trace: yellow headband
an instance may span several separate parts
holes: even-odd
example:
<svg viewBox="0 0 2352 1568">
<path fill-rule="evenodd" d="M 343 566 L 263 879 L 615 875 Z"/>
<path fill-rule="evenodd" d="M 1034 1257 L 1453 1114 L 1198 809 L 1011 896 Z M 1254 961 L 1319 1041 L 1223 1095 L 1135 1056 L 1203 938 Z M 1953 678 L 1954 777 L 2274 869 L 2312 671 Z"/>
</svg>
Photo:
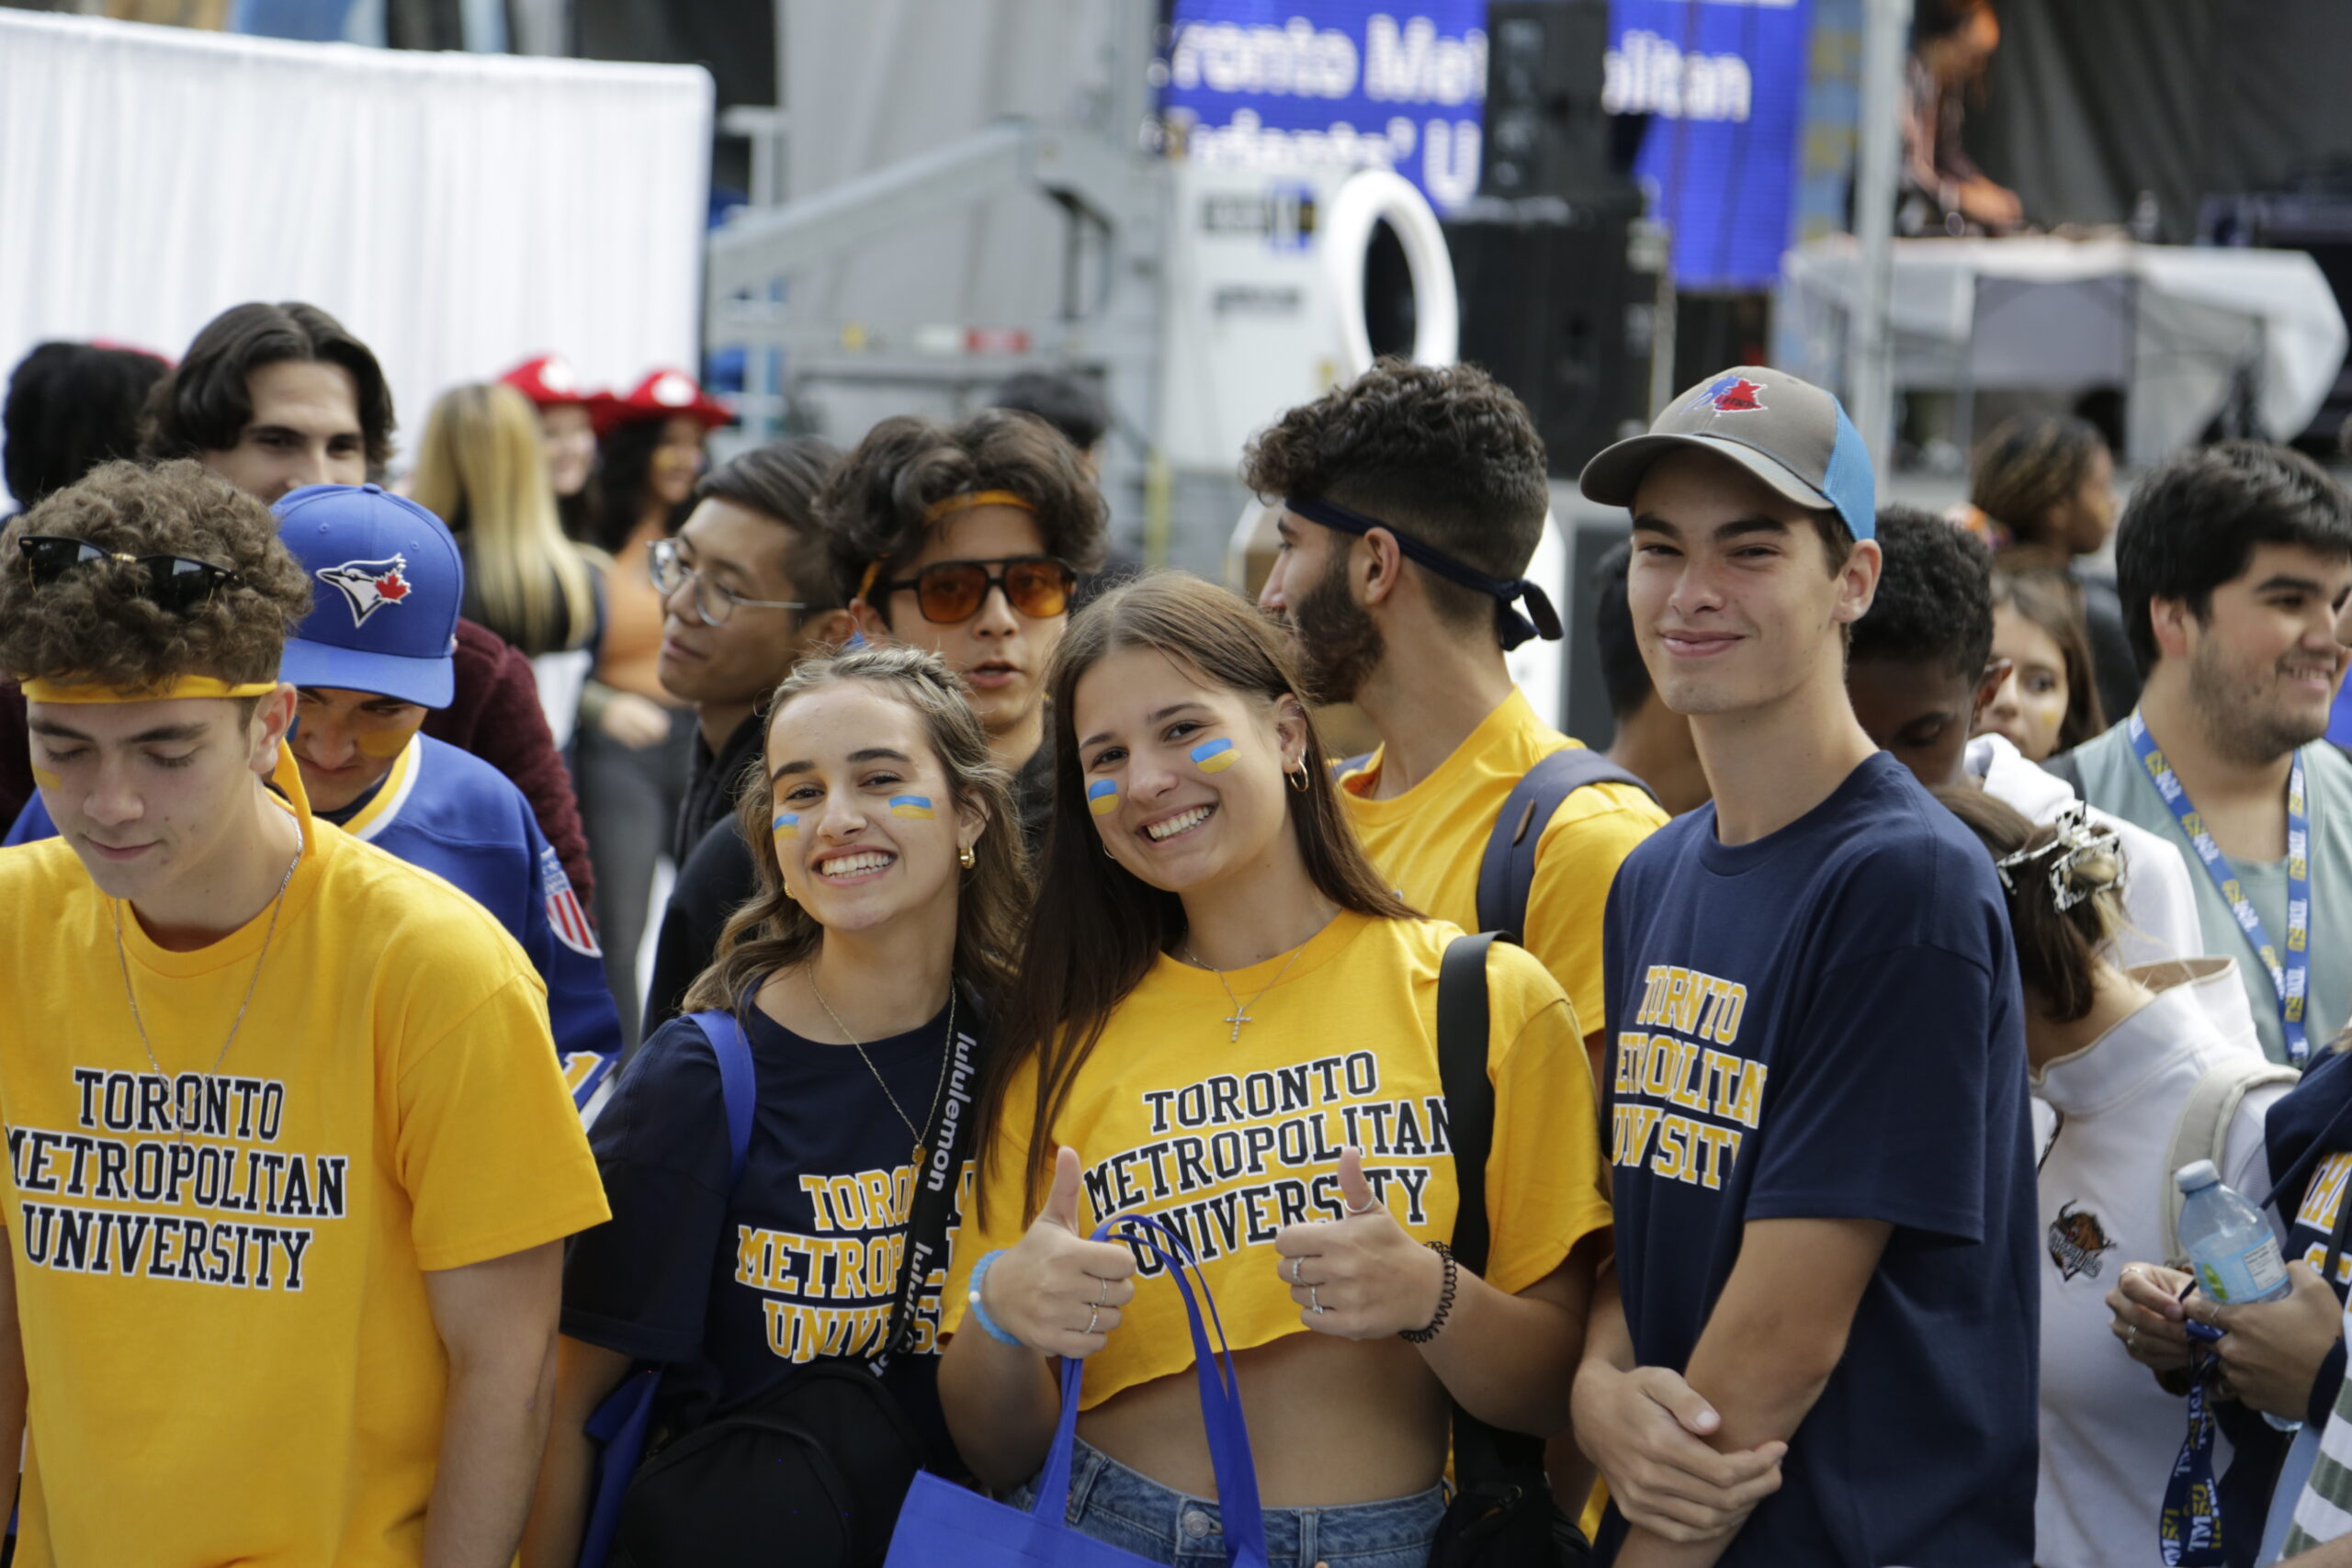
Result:
<svg viewBox="0 0 2352 1568">
<path fill-rule="evenodd" d="M 989 490 L 949 496 L 929 506 L 924 513 L 924 524 L 929 525 L 954 513 L 989 505 L 1004 506 L 1034 513 L 1036 509 L 1028 500 L 1010 491 Z"/>
<path fill-rule="evenodd" d="M 990 505 L 1009 507 L 1035 514 L 1036 509 L 1033 503 L 1017 493 L 1002 490 L 988 490 L 948 496 L 928 506 L 922 518 L 926 528 L 957 512 Z M 865 599 L 889 558 L 886 556 L 869 564 L 863 576 L 855 598 Z"/>
<path fill-rule="evenodd" d="M 209 676 L 182 676 L 156 687 L 140 691 L 130 691 L 92 683 L 62 683 L 36 678 L 24 681 L 20 685 L 27 700 L 52 704 L 122 704 L 178 699 L 235 699 L 266 695 L 278 689 L 277 681 L 232 684 Z"/>
</svg>

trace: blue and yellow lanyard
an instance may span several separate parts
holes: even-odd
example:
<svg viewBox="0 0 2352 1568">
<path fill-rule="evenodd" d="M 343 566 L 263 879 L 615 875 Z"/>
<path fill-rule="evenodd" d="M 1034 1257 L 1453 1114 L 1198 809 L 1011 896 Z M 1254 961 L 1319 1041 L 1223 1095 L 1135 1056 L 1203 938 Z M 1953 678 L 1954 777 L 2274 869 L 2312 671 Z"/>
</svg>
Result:
<svg viewBox="0 0 2352 1568">
<path fill-rule="evenodd" d="M 2289 1060 L 2301 1068 L 2310 1054 L 2305 1021 L 2311 904 L 2308 863 L 2309 840 L 2303 763 L 2299 752 L 2292 762 L 2288 789 L 2288 882 L 2286 949 L 2283 960 L 2240 883 L 2203 824 L 2199 813 L 2150 736 L 2141 713 L 2135 709 L 2127 723 L 2133 751 L 2173 813 L 2212 881 L 2267 968 L 2274 985 Z"/>
</svg>

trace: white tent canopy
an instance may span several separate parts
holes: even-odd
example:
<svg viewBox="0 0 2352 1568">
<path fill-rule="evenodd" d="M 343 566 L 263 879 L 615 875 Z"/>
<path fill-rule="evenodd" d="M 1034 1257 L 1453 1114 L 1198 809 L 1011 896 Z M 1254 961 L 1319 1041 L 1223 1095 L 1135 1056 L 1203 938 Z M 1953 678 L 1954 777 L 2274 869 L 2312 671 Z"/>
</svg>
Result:
<svg viewBox="0 0 2352 1568">
<path fill-rule="evenodd" d="M 713 87 L 703 69 L 299 44 L 93 19 L 0 11 L 0 369 L 44 340 L 102 338 L 176 356 L 205 321 L 242 300 L 310 300 L 333 313 L 376 351 L 390 380 L 408 440 L 419 434 L 431 400 L 452 383 L 491 378 L 535 353 L 562 351 L 594 383 L 628 385 L 654 364 L 695 366 Z"/>
</svg>

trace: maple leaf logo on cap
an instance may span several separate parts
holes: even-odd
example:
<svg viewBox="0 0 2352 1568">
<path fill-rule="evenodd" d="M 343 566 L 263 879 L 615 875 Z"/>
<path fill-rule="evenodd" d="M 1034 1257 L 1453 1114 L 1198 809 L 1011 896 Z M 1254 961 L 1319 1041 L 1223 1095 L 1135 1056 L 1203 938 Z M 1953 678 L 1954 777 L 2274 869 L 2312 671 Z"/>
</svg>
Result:
<svg viewBox="0 0 2352 1568">
<path fill-rule="evenodd" d="M 382 560 L 348 562 L 317 570 L 315 577 L 339 590 L 353 615 L 355 626 L 362 625 L 378 610 L 387 604 L 397 604 L 410 594 L 413 586 L 404 576 L 405 557 L 397 556 Z"/>
<path fill-rule="evenodd" d="M 1767 406 L 1759 400 L 1764 386 L 1748 378 L 1736 375 L 1724 375 L 1710 384 L 1700 393 L 1700 400 L 1717 412 L 1760 412 Z"/>
</svg>

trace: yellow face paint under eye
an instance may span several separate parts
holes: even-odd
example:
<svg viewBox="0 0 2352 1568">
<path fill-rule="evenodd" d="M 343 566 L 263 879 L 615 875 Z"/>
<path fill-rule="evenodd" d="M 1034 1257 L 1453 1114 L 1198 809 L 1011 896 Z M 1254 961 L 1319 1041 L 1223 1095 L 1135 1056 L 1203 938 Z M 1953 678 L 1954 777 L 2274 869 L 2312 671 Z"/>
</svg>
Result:
<svg viewBox="0 0 2352 1568">
<path fill-rule="evenodd" d="M 379 761 L 397 757 L 408 745 L 421 726 L 422 715 L 416 724 L 394 728 L 358 730 L 354 737 L 355 747 L 362 755 Z"/>
<path fill-rule="evenodd" d="M 1093 816 L 1102 817 L 1112 814 L 1119 808 L 1120 799 L 1116 782 L 1110 779 L 1100 779 L 1090 784 L 1086 792 L 1089 810 Z"/>
<path fill-rule="evenodd" d="M 38 786 L 48 789 L 62 789 L 62 782 L 61 774 L 34 763 L 31 768 L 31 774 Z"/>
<path fill-rule="evenodd" d="M 799 817 L 797 813 L 786 812 L 775 815 L 772 822 L 772 835 L 779 844 L 787 840 L 797 840 L 799 835 Z"/>
<path fill-rule="evenodd" d="M 895 818 L 923 819 L 933 818 L 936 815 L 932 798 L 918 795 L 902 795 L 889 798 L 888 810 Z"/>
<path fill-rule="evenodd" d="M 1231 739 L 1217 739 L 1193 748 L 1190 752 L 1191 759 L 1204 774 L 1219 773 L 1236 764 L 1238 759 Z"/>
</svg>

